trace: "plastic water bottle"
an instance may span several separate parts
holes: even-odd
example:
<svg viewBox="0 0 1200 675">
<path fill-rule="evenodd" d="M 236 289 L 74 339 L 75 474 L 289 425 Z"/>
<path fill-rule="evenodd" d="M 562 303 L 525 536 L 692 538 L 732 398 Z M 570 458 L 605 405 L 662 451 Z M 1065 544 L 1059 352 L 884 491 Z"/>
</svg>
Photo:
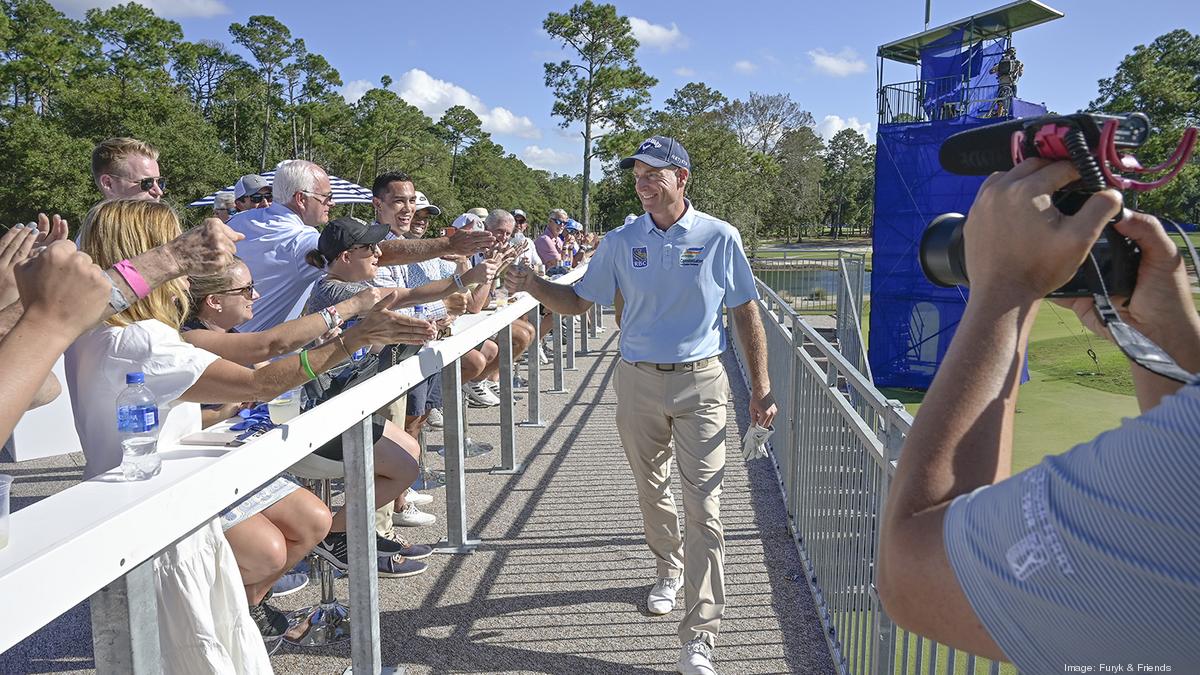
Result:
<svg viewBox="0 0 1200 675">
<path fill-rule="evenodd" d="M 127 387 L 117 396 L 116 403 L 118 433 L 122 448 L 122 471 L 125 479 L 130 481 L 147 479 L 158 474 L 161 469 L 161 457 L 157 451 L 157 439 L 159 431 L 159 419 L 156 401 L 151 391 L 145 385 L 143 372 L 133 372 L 126 375 Z"/>
</svg>

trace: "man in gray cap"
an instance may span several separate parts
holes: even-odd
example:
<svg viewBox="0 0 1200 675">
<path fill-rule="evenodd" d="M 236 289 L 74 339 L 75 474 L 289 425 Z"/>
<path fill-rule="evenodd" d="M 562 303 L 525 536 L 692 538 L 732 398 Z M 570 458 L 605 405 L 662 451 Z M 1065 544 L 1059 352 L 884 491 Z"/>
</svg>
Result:
<svg viewBox="0 0 1200 675">
<path fill-rule="evenodd" d="M 269 207 L 272 202 L 272 188 L 270 183 L 265 177 L 255 174 L 248 174 L 239 178 L 234 188 L 234 203 L 239 213 L 253 209 Z"/>
</svg>

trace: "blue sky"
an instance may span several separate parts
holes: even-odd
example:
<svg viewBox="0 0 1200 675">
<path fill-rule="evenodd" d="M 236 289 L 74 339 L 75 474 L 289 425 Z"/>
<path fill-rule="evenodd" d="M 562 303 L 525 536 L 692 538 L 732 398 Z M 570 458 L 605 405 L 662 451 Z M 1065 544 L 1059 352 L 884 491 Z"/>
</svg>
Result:
<svg viewBox="0 0 1200 675">
<path fill-rule="evenodd" d="M 386 74 L 393 78 L 393 89 L 435 119 L 450 105 L 463 104 L 477 111 L 496 141 L 534 167 L 575 174 L 580 171 L 581 142 L 578 128 L 563 130 L 549 113 L 554 99 L 543 83 L 543 62 L 563 59 L 565 53 L 542 32 L 541 23 L 549 11 L 567 11 L 572 2 L 460 0 L 456 2 L 269 0 L 142 0 L 159 14 L 180 22 L 188 40 L 215 39 L 230 43 L 227 26 L 255 14 L 273 14 L 341 72 L 346 97 L 353 98 Z M 876 46 L 922 31 L 925 0 L 867 1 L 693 0 L 689 2 L 615 2 L 619 12 L 629 17 L 642 44 L 637 55 L 642 68 L 660 80 L 653 92 L 653 105 L 660 106 L 678 86 L 700 80 L 731 98 L 745 98 L 749 92 L 788 93 L 813 115 L 824 137 L 851 125 L 875 139 Z M 1112 75 L 1124 54 L 1174 28 L 1200 29 L 1200 3 L 1195 0 L 1120 2 L 1113 0 L 1046 0 L 1067 17 L 1017 33 L 1013 40 L 1026 69 L 1019 86 L 1022 97 L 1064 112 L 1077 109 L 1096 96 L 1096 80 Z M 933 1 L 932 27 L 1003 4 L 996 0 Z M 89 7 L 115 5 L 117 0 L 51 0 L 52 4 L 76 17 Z M 893 63 L 885 68 L 885 83 L 916 79 L 914 69 Z"/>
</svg>

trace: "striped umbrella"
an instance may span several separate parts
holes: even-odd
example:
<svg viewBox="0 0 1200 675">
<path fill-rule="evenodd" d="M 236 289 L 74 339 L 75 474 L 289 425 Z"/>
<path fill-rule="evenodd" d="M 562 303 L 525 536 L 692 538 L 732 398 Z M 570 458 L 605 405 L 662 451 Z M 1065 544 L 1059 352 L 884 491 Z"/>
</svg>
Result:
<svg viewBox="0 0 1200 675">
<path fill-rule="evenodd" d="M 330 174 L 329 178 L 335 202 L 339 204 L 356 203 L 372 203 L 372 194 L 370 190 L 351 182 Z M 188 204 L 189 207 L 202 207 L 211 206 L 219 192 L 233 192 L 236 183 Z M 269 184 L 273 182 L 274 170 L 260 174 L 267 179 Z"/>
</svg>

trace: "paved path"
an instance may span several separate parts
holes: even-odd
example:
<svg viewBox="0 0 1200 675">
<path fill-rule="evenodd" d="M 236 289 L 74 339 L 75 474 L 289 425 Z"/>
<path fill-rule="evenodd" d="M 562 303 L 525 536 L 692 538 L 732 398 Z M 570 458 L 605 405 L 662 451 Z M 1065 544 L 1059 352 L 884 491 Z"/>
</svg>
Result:
<svg viewBox="0 0 1200 675">
<path fill-rule="evenodd" d="M 566 374 L 568 394 L 542 396 L 546 429 L 518 429 L 518 442 L 529 469 L 521 476 L 493 476 L 487 472 L 497 460 L 495 453 L 467 460 L 470 532 L 484 541 L 475 554 L 431 557 L 428 572 L 413 578 L 379 580 L 384 663 L 403 664 L 410 675 L 429 673 L 671 673 L 678 653 L 677 628 L 683 606 L 665 618 L 646 614 L 644 597 L 656 569 L 643 539 L 634 488 L 615 430 L 612 373 L 618 333 L 610 329 L 601 336 L 600 350 L 578 358 L 578 370 Z M 729 463 L 721 512 L 726 530 L 728 607 L 716 654 L 721 673 L 831 673 L 830 659 L 787 527 L 773 471 L 765 459 L 746 465 Z M 0 657 L 0 673 L 87 672 L 93 668 L 86 607 L 82 605 Z M 349 664 L 348 645 L 316 650 L 283 649 L 271 659 L 277 673 L 340 674 Z M 20 467 L 26 492 L 23 503 L 78 480 L 77 460 L 67 458 Z M 498 409 L 469 410 L 470 436 L 498 445 Z M 745 423 L 746 390 L 734 375 L 729 448 L 735 450 Z M 414 539 L 431 543 L 443 536 L 444 490 L 434 490 L 439 524 L 405 531 Z M 316 585 L 276 601 L 283 609 L 297 608 L 317 600 Z M 340 579 L 337 594 L 345 601 L 349 587 Z M 440 433 L 426 439 L 432 447 L 441 444 Z M 525 418 L 525 401 L 519 401 L 517 418 Z M 737 369 L 729 354 L 726 367 Z M 0 464 L 0 473 L 14 466 Z"/>
</svg>

